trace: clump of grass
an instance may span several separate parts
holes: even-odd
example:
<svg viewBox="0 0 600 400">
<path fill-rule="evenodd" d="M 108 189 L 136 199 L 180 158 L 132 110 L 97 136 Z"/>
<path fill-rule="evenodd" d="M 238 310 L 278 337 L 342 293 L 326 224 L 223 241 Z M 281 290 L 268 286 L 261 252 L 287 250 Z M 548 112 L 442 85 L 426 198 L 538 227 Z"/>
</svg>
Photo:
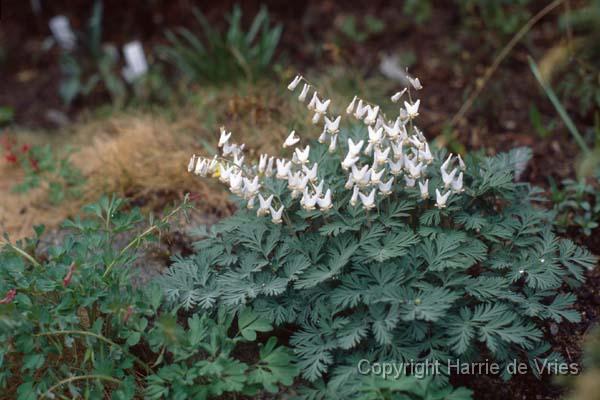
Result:
<svg viewBox="0 0 600 400">
<path fill-rule="evenodd" d="M 193 32 L 185 28 L 181 27 L 173 31 L 167 31 L 165 35 L 170 45 L 159 48 L 165 58 L 170 62 L 186 77 L 192 81 L 200 82 L 223 83 L 234 81 L 244 78 L 248 80 L 253 80 L 268 71 L 281 36 L 282 28 L 279 24 L 271 27 L 269 14 L 266 8 L 261 9 L 246 32 L 242 26 L 242 10 L 237 4 L 228 19 L 229 25 L 227 32 L 223 33 L 213 27 L 202 13 L 197 8 L 192 10 L 202 30 L 202 35 Z"/>
</svg>

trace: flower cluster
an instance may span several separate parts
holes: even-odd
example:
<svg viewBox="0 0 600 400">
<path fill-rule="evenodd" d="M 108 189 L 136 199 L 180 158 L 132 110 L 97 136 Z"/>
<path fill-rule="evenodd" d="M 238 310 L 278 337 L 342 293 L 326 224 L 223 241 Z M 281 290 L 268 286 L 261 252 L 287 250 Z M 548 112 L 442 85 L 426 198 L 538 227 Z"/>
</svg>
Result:
<svg viewBox="0 0 600 400">
<path fill-rule="evenodd" d="M 368 137 L 357 139 L 347 138 L 347 146 L 338 144 L 341 116 L 330 112 L 331 100 L 320 96 L 317 90 L 302 75 L 297 75 L 287 87 L 292 93 L 302 84 L 298 98 L 299 102 L 305 102 L 313 92 L 306 106 L 312 114 L 313 125 L 322 121 L 323 127 L 317 142 L 328 145 L 328 153 L 339 153 L 342 170 L 348 175 L 344 188 L 352 192 L 349 202 L 352 206 L 358 206 L 359 200 L 364 209 L 369 210 L 376 206 L 376 198 L 389 196 L 398 185 L 410 188 L 418 186 L 422 200 L 430 198 L 430 183 L 427 177 L 427 168 L 435 161 L 427 140 L 414 123 L 415 118 L 419 115 L 420 100 L 413 101 L 410 88 L 406 88 L 390 97 L 392 102 L 397 103 L 406 95 L 406 99 L 395 118 L 389 120 L 377 105 L 355 96 L 345 110 L 346 114 L 366 125 Z M 256 164 L 245 164 L 244 144 L 231 143 L 231 134 L 222 126 L 218 145 L 222 154 L 209 159 L 193 155 L 189 162 L 188 171 L 204 177 L 211 175 L 230 187 L 231 192 L 247 201 L 247 207 L 253 209 L 258 198 L 257 216 L 270 215 L 274 223 L 281 223 L 284 210 L 282 202 L 264 190 L 264 179 L 273 178 L 285 181 L 293 199 L 299 198 L 300 207 L 308 211 L 318 209 L 325 213 L 332 208 L 332 190 L 328 188 L 327 177 L 320 179 L 318 162 L 311 163 L 309 159 L 311 149 L 310 145 L 300 145 L 301 138 L 292 130 L 282 145 L 292 150 L 291 159 L 262 154 Z M 441 166 L 443 186 L 435 189 L 435 207 L 445 208 L 451 193 L 463 192 L 463 179 L 464 161 L 458 156 L 450 155 Z M 420 90 L 422 86 L 418 78 L 410 81 L 413 89 Z M 456 161 L 458 166 L 452 167 Z"/>
</svg>

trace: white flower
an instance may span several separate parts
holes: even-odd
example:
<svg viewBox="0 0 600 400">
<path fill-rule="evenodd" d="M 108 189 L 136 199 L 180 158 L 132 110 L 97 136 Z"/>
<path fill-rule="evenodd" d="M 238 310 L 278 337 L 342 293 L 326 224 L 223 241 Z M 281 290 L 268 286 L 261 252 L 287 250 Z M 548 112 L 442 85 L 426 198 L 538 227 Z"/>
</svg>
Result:
<svg viewBox="0 0 600 400">
<path fill-rule="evenodd" d="M 194 154 L 190 159 L 187 170 L 191 173 L 194 169 L 196 162 L 196 155 Z"/>
<path fill-rule="evenodd" d="M 397 118 L 394 123 L 393 125 L 383 124 L 382 126 L 385 131 L 387 135 L 390 139 L 395 139 L 400 135 L 402 127 L 404 129 L 404 125 L 403 124 L 401 128 L 401 122 L 399 118 Z"/>
<path fill-rule="evenodd" d="M 325 121 L 325 128 L 327 132 L 334 134 L 339 132 L 339 127 L 341 119 L 341 116 L 338 116 L 335 120 L 331 120 L 326 116 L 324 117 Z"/>
<path fill-rule="evenodd" d="M 229 140 L 232 134 L 231 132 L 227 133 L 224 127 L 221 127 L 220 130 L 220 136 L 218 144 L 218 147 L 223 147 Z"/>
<path fill-rule="evenodd" d="M 416 90 L 420 90 L 423 88 L 419 79 L 420 78 L 414 78 L 414 79 L 409 76 L 408 79 L 410 83 Z"/>
<path fill-rule="evenodd" d="M 321 114 L 325 114 L 329 105 L 331 102 L 331 100 L 329 99 L 322 102 L 317 98 L 316 104 L 315 105 L 315 109 L 316 113 Z"/>
<path fill-rule="evenodd" d="M 418 182 L 419 187 L 422 199 L 427 199 L 429 196 L 429 179 L 427 179 L 423 182 Z"/>
<path fill-rule="evenodd" d="M 231 174 L 229 179 L 230 187 L 231 192 L 238 195 L 241 195 L 242 184 L 243 184 L 242 172 L 240 171 L 241 172 Z"/>
<path fill-rule="evenodd" d="M 318 95 L 316 90 L 307 106 L 308 109 L 312 111 L 315 110 L 316 105 L 318 100 Z"/>
<path fill-rule="evenodd" d="M 276 162 L 277 171 L 276 178 L 281 179 L 287 179 L 291 169 L 291 161 L 286 162 L 286 160 L 284 159 L 277 159 Z"/>
<path fill-rule="evenodd" d="M 349 138 L 348 141 L 348 154 L 355 156 L 359 155 L 361 149 L 364 144 L 364 141 L 362 140 L 355 144 L 351 138 Z"/>
<path fill-rule="evenodd" d="M 321 181 L 316 187 L 313 182 L 312 185 L 312 186 L 314 190 L 316 196 L 320 196 L 322 193 L 323 188 L 324 184 L 324 180 L 321 180 Z"/>
<path fill-rule="evenodd" d="M 367 165 L 364 166 L 360 169 L 357 168 L 356 165 L 352 165 L 352 177 L 353 181 L 360 184 L 365 183 L 365 178 L 369 169 L 369 166 Z"/>
<path fill-rule="evenodd" d="M 447 170 L 448 167 L 452 159 L 452 155 L 451 153 L 441 166 L 441 169 L 446 170 Z"/>
<path fill-rule="evenodd" d="M 332 190 L 328 189 L 323 197 L 324 198 L 317 198 L 317 202 L 319 207 L 322 211 L 326 211 L 332 208 L 331 191 Z"/>
<path fill-rule="evenodd" d="M 233 167 L 226 167 L 221 164 L 219 168 L 220 168 L 219 175 L 219 180 L 223 183 L 229 183 L 230 178 L 232 172 L 231 172 Z"/>
<path fill-rule="evenodd" d="M 283 204 L 277 211 L 271 207 L 269 207 L 270 209 L 272 220 L 273 223 L 278 224 L 282 222 L 282 216 L 284 208 Z"/>
<path fill-rule="evenodd" d="M 320 113 L 316 113 L 314 115 L 313 114 L 312 123 L 316 125 L 319 121 L 322 114 Z"/>
<path fill-rule="evenodd" d="M 234 164 L 239 167 L 241 168 L 243 164 L 245 158 L 246 157 L 242 156 L 238 158 L 238 154 L 234 154 Z"/>
<path fill-rule="evenodd" d="M 290 83 L 287 88 L 289 89 L 287 90 L 293 91 L 302 80 L 302 76 L 301 75 L 297 75 Z"/>
<path fill-rule="evenodd" d="M 455 168 L 449 173 L 447 173 L 445 169 L 441 168 L 442 179 L 444 183 L 445 188 L 448 188 L 452 183 L 457 172 L 457 169 Z"/>
<path fill-rule="evenodd" d="M 390 98 L 393 103 L 397 103 L 407 90 L 406 88 L 399 92 L 398 92 L 391 96 L 391 98 Z"/>
<path fill-rule="evenodd" d="M 302 102 L 306 101 L 306 97 L 310 88 L 310 85 L 306 83 L 304 83 L 303 87 L 299 96 L 298 95 L 298 100 Z"/>
<path fill-rule="evenodd" d="M 392 151 L 394 154 L 394 159 L 402 161 L 404 155 L 403 150 L 403 146 L 402 142 L 398 142 L 398 143 L 393 142 L 391 143 Z"/>
<path fill-rule="evenodd" d="M 285 148 L 293 146 L 300 141 L 300 138 L 295 136 L 295 130 L 292 130 L 288 137 L 286 139 L 283 145 L 283 148 Z"/>
<path fill-rule="evenodd" d="M 267 215 L 270 213 L 270 209 L 273 198 L 273 195 L 271 195 L 266 199 L 264 199 L 262 195 L 258 193 L 259 204 L 259 208 L 257 211 L 257 216 L 262 216 Z"/>
<path fill-rule="evenodd" d="M 310 151 L 310 147 L 308 144 L 303 151 L 297 148 L 295 150 L 295 154 L 298 158 L 298 162 L 302 164 L 306 164 L 308 161 Z"/>
<path fill-rule="evenodd" d="M 338 136 L 339 135 L 336 134 L 332 135 L 328 149 L 329 153 L 334 153 L 336 149 L 337 144 L 337 140 Z"/>
<path fill-rule="evenodd" d="M 416 149 L 420 150 L 424 148 L 424 144 L 414 135 L 409 138 L 409 142 L 413 144 L 413 145 Z"/>
<path fill-rule="evenodd" d="M 369 107 L 368 111 L 367 112 L 367 116 L 364 120 L 364 123 L 368 125 L 374 124 L 376 122 L 377 116 L 379 112 L 379 106 L 374 106 L 376 107 Z"/>
<path fill-rule="evenodd" d="M 354 96 L 352 100 L 348 106 L 347 105 L 346 112 L 347 114 L 351 114 L 353 112 L 355 104 L 357 97 L 358 96 Z"/>
<path fill-rule="evenodd" d="M 372 153 L 373 148 L 373 144 L 372 143 L 368 143 L 363 153 L 364 154 L 368 156 Z"/>
<path fill-rule="evenodd" d="M 217 156 L 215 155 L 212 160 L 208 163 L 208 171 L 209 173 L 213 173 L 217 170 L 218 166 Z"/>
<path fill-rule="evenodd" d="M 374 208 L 375 206 L 375 197 L 376 189 L 372 189 L 372 190 L 368 196 L 366 196 L 359 192 L 359 196 L 364 208 L 368 210 Z"/>
<path fill-rule="evenodd" d="M 460 155 L 461 154 L 458 154 L 458 158 L 459 166 L 462 171 L 464 171 L 466 170 L 466 166 L 463 160 Z"/>
<path fill-rule="evenodd" d="M 237 151 L 237 147 L 235 144 L 231 145 L 229 145 L 226 141 L 223 146 L 222 151 L 223 156 L 227 156 Z"/>
<path fill-rule="evenodd" d="M 318 142 L 322 144 L 325 143 L 328 137 L 328 135 L 326 127 L 325 126 L 322 132 L 318 138 Z M 326 117 L 325 117 L 326 119 L 328 118 Z"/>
<path fill-rule="evenodd" d="M 429 146 L 427 142 L 425 142 L 423 150 L 419 150 L 419 159 L 423 161 L 427 164 L 429 164 L 433 161 L 433 157 L 430 150 Z"/>
<path fill-rule="evenodd" d="M 464 191 L 463 182 L 463 172 L 461 171 L 457 178 L 452 181 L 451 183 L 452 191 L 456 193 L 460 193 L 460 192 Z"/>
<path fill-rule="evenodd" d="M 345 188 L 346 189 L 351 190 L 355 183 L 352 174 L 350 174 L 349 173 L 348 178 L 344 186 Z"/>
<path fill-rule="evenodd" d="M 405 164 L 408 168 L 409 174 L 413 179 L 417 179 L 421 177 L 423 165 L 422 163 L 419 163 L 415 165 L 415 162 L 414 162 L 407 157 L 405 159 Z"/>
<path fill-rule="evenodd" d="M 300 203 L 305 210 L 308 211 L 314 210 L 317 202 L 317 196 L 311 196 L 308 191 L 308 189 L 305 189 L 301 200 Z"/>
<path fill-rule="evenodd" d="M 244 192 L 248 197 L 253 196 L 257 193 L 260 187 L 258 176 L 255 176 L 253 180 L 251 181 L 250 179 L 244 178 Z"/>
<path fill-rule="evenodd" d="M 380 191 L 382 195 L 386 196 L 390 194 L 391 194 L 392 191 L 391 190 L 394 179 L 394 177 L 390 177 L 390 178 L 387 182 L 378 184 L 379 191 Z"/>
<path fill-rule="evenodd" d="M 403 161 L 404 160 L 401 160 L 394 162 L 390 160 L 388 160 L 388 164 L 390 168 L 390 171 L 392 175 L 398 175 L 402 173 Z"/>
<path fill-rule="evenodd" d="M 447 191 L 443 196 L 439 191 L 439 189 L 436 189 L 436 202 L 435 206 L 440 209 L 441 209 L 446 207 L 446 203 L 448 199 L 451 192 Z"/>
<path fill-rule="evenodd" d="M 254 208 L 255 200 L 255 196 L 248 198 L 247 207 L 248 209 L 252 209 Z"/>
<path fill-rule="evenodd" d="M 266 168 L 268 159 L 268 155 L 266 154 L 262 154 L 259 156 L 259 160 L 258 169 L 259 173 L 264 173 Z"/>
<path fill-rule="evenodd" d="M 269 157 L 265 171 L 265 175 L 268 177 L 272 176 L 274 171 L 274 163 L 275 157 L 271 156 L 273 157 Z"/>
<path fill-rule="evenodd" d="M 414 187 L 416 182 L 416 181 L 408 176 L 404 176 L 405 181 L 405 185 L 410 188 Z"/>
<path fill-rule="evenodd" d="M 383 174 L 385 171 L 385 169 L 381 169 L 378 173 L 373 167 L 370 171 L 370 179 L 372 184 L 377 184 L 381 182 L 381 178 Z"/>
<path fill-rule="evenodd" d="M 386 163 L 387 162 L 390 151 L 390 147 L 386 147 L 386 149 L 382 151 L 376 148 L 374 154 L 374 163 L 378 165 L 381 165 Z"/>
<path fill-rule="evenodd" d="M 206 176 L 207 172 L 207 167 L 206 160 L 204 159 L 198 159 L 195 169 L 194 173 L 197 175 L 204 176 Z"/>
<path fill-rule="evenodd" d="M 369 138 L 368 142 L 371 144 L 379 144 L 381 141 L 383 137 L 383 128 L 376 129 L 372 128 L 374 127 L 368 126 L 368 134 Z"/>
<path fill-rule="evenodd" d="M 363 103 L 362 99 L 359 99 L 359 101 L 357 105 L 354 113 L 354 117 L 360 120 L 363 118 L 370 108 L 370 106 L 368 105 L 364 105 L 363 107 Z"/>
<path fill-rule="evenodd" d="M 418 110 L 419 110 L 420 100 L 418 100 L 413 104 L 411 104 L 405 101 L 404 104 L 407 114 L 408 118 L 411 119 L 416 117 L 419 115 Z"/>
<path fill-rule="evenodd" d="M 359 188 L 358 186 L 354 186 L 352 196 L 350 200 L 350 203 L 353 207 L 356 206 L 358 200 L 359 192 Z"/>
<path fill-rule="evenodd" d="M 355 164 L 359 159 L 359 157 L 349 152 L 346 157 L 342 162 L 342 168 L 345 170 L 347 170 Z"/>
<path fill-rule="evenodd" d="M 316 181 L 317 178 L 318 164 L 316 161 L 310 169 L 304 165 L 302 167 L 303 171 L 308 179 L 312 182 Z"/>
</svg>

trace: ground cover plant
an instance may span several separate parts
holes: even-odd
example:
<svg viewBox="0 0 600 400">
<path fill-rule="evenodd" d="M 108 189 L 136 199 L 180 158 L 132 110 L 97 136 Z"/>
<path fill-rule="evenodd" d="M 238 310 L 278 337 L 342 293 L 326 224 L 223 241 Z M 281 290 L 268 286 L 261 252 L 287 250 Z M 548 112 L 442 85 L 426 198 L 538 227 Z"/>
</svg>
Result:
<svg viewBox="0 0 600 400">
<path fill-rule="evenodd" d="M 318 141 L 304 141 L 292 131 L 283 145 L 290 156 L 261 155 L 257 163 L 246 162 L 245 145 L 232 142 L 232 133 L 221 127 L 219 145 L 222 154 L 211 157 L 191 156 L 189 172 L 219 179 L 240 199 L 237 213 L 213 227 L 194 245 L 198 253 L 175 263 L 160 280 L 169 302 L 202 313 L 219 306 L 238 313 L 249 308 L 275 325 L 293 327 L 290 344 L 296 354 L 303 378 L 312 383 L 305 393 L 308 398 L 344 398 L 344 388 L 357 378 L 356 364 L 360 359 L 410 361 L 458 359 L 464 361 L 496 360 L 503 368 L 515 358 L 532 366 L 563 360 L 562 355 L 552 351 L 545 337 L 545 322 L 580 321 L 572 289 L 583 282 L 585 270 L 594 267 L 596 258 L 570 240 L 557 237 L 552 230 L 551 214 L 533 204 L 541 198 L 539 189 L 513 179 L 530 156 L 524 148 L 491 157 L 473 154 L 464 159 L 431 147 L 416 125 L 420 102 L 412 97 L 422 87 L 418 79 L 390 99 L 402 103 L 397 116 L 386 117 L 378 106 L 356 96 L 344 111 L 359 122 L 342 128 L 340 113 L 305 79 L 299 75 L 288 86 L 309 107 L 313 124 L 323 124 Z M 436 387 L 443 387 L 447 380 L 443 370 L 435 380 Z M 502 378 L 510 379 L 508 370 L 502 368 Z"/>
<path fill-rule="evenodd" d="M 179 319 L 176 310 L 162 308 L 161 288 L 153 283 L 140 288 L 132 285 L 133 265 L 138 256 L 137 249 L 150 240 L 178 213 L 189 208 L 187 201 L 161 219 L 151 220 L 141 232 L 138 227 L 142 220 L 139 210 L 124 210 L 123 200 L 103 198 L 100 202 L 86 207 L 89 218 L 68 220 L 64 226 L 72 230 L 60 245 L 52 246 L 40 257 L 36 251 L 39 237 L 15 244 L 6 241 L 0 250 L 0 338 L 5 345 L 0 351 L 0 386 L 3 398 L 26 399 L 51 398 L 121 399 L 146 398 L 211 398 L 226 393 L 255 394 L 260 390 L 275 392 L 280 384 L 290 385 L 297 372 L 290 351 L 278 345 L 273 336 L 257 347 L 257 359 L 241 361 L 235 352 L 239 347 L 256 340 L 256 333 L 272 330 L 270 324 L 249 310 L 240 314 L 233 328 L 234 316 L 222 310 L 212 319 L 205 315 Z M 127 244 L 117 245 L 125 237 Z"/>
</svg>

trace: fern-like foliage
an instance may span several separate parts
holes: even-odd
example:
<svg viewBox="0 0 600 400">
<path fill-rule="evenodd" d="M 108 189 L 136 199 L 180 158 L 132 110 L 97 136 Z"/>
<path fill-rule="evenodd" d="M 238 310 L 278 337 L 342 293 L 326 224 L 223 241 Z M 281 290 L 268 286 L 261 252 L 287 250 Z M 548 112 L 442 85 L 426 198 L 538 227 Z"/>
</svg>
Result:
<svg viewBox="0 0 600 400">
<path fill-rule="evenodd" d="M 576 299 L 569 289 L 584 279 L 584 271 L 597 263 L 590 253 L 568 240 L 559 238 L 551 231 L 548 212 L 533 205 L 540 192 L 526 184 L 515 182 L 513 176 L 522 161 L 510 153 L 491 157 L 467 156 L 464 174 L 466 192 L 450 198 L 446 208 L 434 208 L 430 201 L 422 199 L 418 188 L 397 185 L 391 195 L 377 200 L 376 208 L 368 212 L 340 197 L 328 213 L 304 211 L 295 204 L 289 193 L 278 193 L 287 214 L 285 224 L 277 225 L 242 208 L 232 217 L 211 228 L 205 238 L 196 244 L 197 254 L 185 259 L 178 259 L 160 280 L 169 300 L 188 309 L 207 309 L 219 304 L 236 311 L 250 307 L 273 324 L 295 326 L 290 342 L 300 361 L 303 377 L 315 383 L 306 398 L 356 398 L 344 393 L 353 388 L 384 384 L 354 379 L 352 374 L 344 374 L 349 358 L 412 360 L 459 358 L 462 362 L 488 358 L 504 363 L 517 359 L 531 360 L 551 355 L 543 331 L 545 321 L 579 321 L 579 314 L 571 308 Z M 324 176 L 343 176 L 338 155 L 330 162 L 315 158 L 324 153 L 317 150 L 312 153 Z M 443 185 L 439 161 L 434 161 L 429 177 L 432 187 Z M 334 193 L 342 193 L 344 182 L 343 178 L 329 182 Z M 379 389 L 384 392 L 407 381 L 397 381 Z M 340 143 L 345 142 L 350 132 L 341 130 Z M 445 160 L 443 149 L 433 159 Z"/>
</svg>

